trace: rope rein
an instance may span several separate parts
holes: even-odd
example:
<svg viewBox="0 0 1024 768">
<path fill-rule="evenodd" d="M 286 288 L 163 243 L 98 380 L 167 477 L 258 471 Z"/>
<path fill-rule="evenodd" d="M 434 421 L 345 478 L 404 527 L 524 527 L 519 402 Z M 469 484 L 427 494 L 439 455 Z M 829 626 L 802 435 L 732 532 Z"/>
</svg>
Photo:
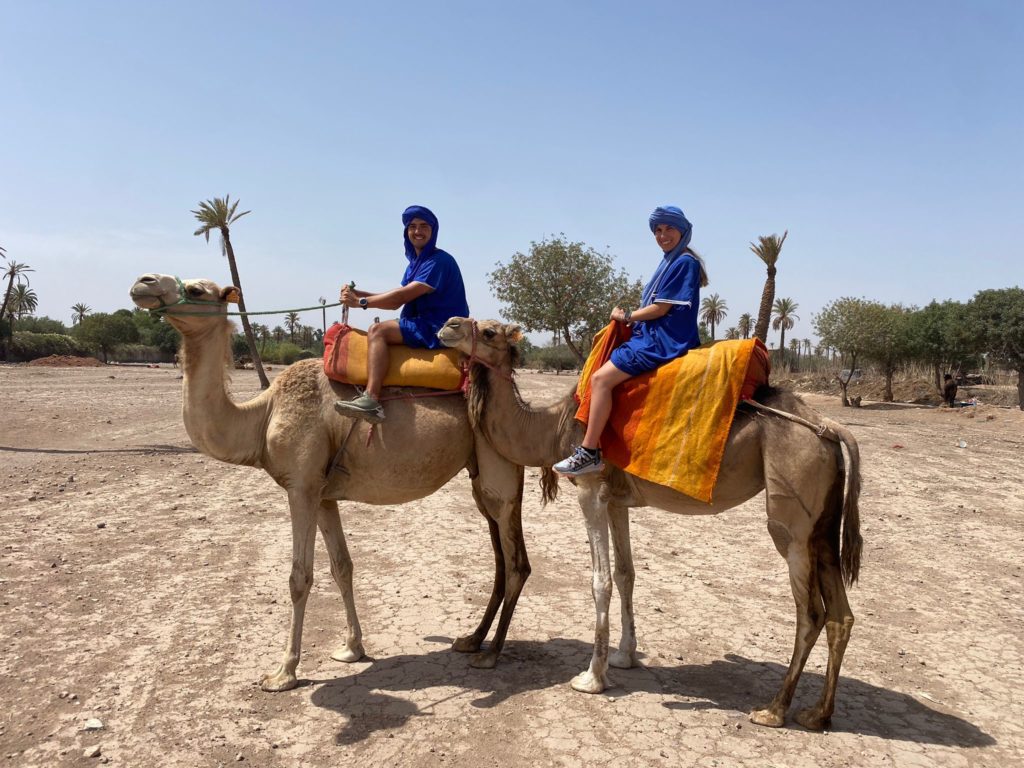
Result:
<svg viewBox="0 0 1024 768">
<path fill-rule="evenodd" d="M 196 305 L 209 306 L 213 304 L 220 306 L 225 306 L 231 302 L 223 301 L 214 302 L 191 300 L 186 295 L 184 285 L 180 278 L 175 276 L 178 287 L 179 301 L 169 304 L 164 302 L 162 297 L 158 297 L 161 303 L 160 307 L 148 310 L 152 314 L 162 313 L 173 307 L 184 305 Z M 226 310 L 225 314 L 231 316 L 272 315 L 287 314 L 291 312 L 300 312 L 318 309 L 324 309 L 328 307 L 342 306 L 342 302 L 338 302 L 297 308 L 267 311 L 242 311 L 232 312 Z M 203 312 L 186 312 L 178 311 L 173 314 L 180 315 L 201 316 L 210 314 Z"/>
</svg>

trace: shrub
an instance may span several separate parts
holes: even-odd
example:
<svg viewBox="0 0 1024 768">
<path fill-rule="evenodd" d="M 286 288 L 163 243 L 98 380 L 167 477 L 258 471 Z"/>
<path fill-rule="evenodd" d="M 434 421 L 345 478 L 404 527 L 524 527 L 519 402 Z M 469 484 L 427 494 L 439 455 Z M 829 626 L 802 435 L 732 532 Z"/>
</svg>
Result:
<svg viewBox="0 0 1024 768">
<path fill-rule="evenodd" d="M 60 334 L 50 333 L 35 333 L 23 331 L 16 331 L 13 336 L 9 351 L 9 359 L 13 362 L 24 362 L 53 355 L 76 356 L 84 357 L 91 356 L 87 347 L 72 337 Z"/>
</svg>

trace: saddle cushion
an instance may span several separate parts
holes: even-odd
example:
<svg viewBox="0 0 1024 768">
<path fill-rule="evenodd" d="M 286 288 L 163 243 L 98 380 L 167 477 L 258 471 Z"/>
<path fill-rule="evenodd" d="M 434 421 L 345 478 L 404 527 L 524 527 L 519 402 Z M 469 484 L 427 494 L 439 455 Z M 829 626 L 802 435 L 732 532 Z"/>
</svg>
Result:
<svg viewBox="0 0 1024 768">
<path fill-rule="evenodd" d="M 438 350 L 416 349 L 397 345 L 389 346 L 390 364 L 382 386 L 420 387 L 444 390 L 458 390 L 462 387 L 463 373 L 459 363 L 459 354 L 457 350 Z M 336 381 L 361 386 L 367 383 L 367 333 L 344 324 L 334 323 L 327 331 L 324 337 L 324 370 L 326 377 Z"/>
<path fill-rule="evenodd" d="M 710 502 L 733 418 L 740 400 L 750 398 L 758 386 L 767 383 L 770 366 L 767 350 L 758 339 L 717 342 L 691 350 L 685 355 L 655 370 L 630 379 L 615 388 L 611 415 L 602 436 L 601 445 L 604 459 L 636 476 L 666 486 L 703 501 Z M 612 350 L 628 338 L 631 332 L 623 323 L 612 323 L 598 334 L 579 381 L 577 396 L 580 403 L 576 418 L 586 425 L 590 409 L 590 377 L 610 356 Z"/>
</svg>

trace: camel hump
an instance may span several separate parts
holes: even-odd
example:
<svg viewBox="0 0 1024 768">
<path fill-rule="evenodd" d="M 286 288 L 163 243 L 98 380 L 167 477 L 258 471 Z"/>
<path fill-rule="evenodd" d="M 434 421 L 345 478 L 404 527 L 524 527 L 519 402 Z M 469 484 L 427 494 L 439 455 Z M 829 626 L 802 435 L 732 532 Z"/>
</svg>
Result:
<svg viewBox="0 0 1024 768">
<path fill-rule="evenodd" d="M 415 349 L 403 346 L 389 346 L 390 363 L 382 386 L 419 387 L 444 390 L 459 390 L 462 384 L 463 372 L 459 364 L 460 353 L 454 349 Z M 367 360 L 367 333 L 343 324 L 336 323 L 325 333 L 324 372 L 329 379 L 353 385 L 365 385 L 368 377 Z"/>
</svg>

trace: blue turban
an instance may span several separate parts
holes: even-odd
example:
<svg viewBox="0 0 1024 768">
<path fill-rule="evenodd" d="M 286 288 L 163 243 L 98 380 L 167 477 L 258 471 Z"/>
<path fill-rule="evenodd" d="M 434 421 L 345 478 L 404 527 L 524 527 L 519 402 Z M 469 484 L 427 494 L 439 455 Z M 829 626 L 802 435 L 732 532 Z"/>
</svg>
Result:
<svg viewBox="0 0 1024 768">
<path fill-rule="evenodd" d="M 684 248 L 689 244 L 692 233 L 692 225 L 685 216 L 680 208 L 673 206 L 660 206 L 649 216 L 649 224 L 651 231 L 655 231 L 657 225 L 665 224 L 675 228 L 681 232 L 682 236 L 678 249 Z"/>
<path fill-rule="evenodd" d="M 408 237 L 407 230 L 409 225 L 414 218 L 418 218 L 428 223 L 432 230 L 431 238 L 421 252 L 421 256 L 429 255 L 436 247 L 439 225 L 438 220 L 434 213 L 427 208 L 422 206 L 414 205 L 407 208 L 402 215 L 404 231 L 405 254 L 410 261 L 415 260 L 417 256 L 416 252 Z"/>
</svg>

